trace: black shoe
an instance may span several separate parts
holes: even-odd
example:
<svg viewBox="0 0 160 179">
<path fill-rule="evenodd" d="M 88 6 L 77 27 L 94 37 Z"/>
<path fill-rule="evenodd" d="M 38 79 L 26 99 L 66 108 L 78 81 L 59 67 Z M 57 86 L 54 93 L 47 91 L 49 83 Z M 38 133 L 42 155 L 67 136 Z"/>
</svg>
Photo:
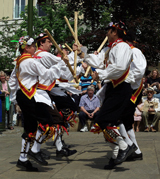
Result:
<svg viewBox="0 0 160 179">
<path fill-rule="evenodd" d="M 63 139 L 62 142 L 63 148 L 71 148 L 71 146 L 66 144 Z"/>
<path fill-rule="evenodd" d="M 114 164 L 119 164 L 125 161 L 127 157 L 131 155 L 136 149 L 137 151 L 137 146 L 136 148 L 134 143 L 132 146 L 129 146 L 124 150 L 119 149 L 119 152 L 117 157 L 114 162 L 116 163 Z"/>
<path fill-rule="evenodd" d="M 142 153 L 138 154 L 137 155 L 134 151 L 134 153 L 131 154 L 133 155 L 131 155 L 134 160 L 143 160 L 143 154 Z"/>
<path fill-rule="evenodd" d="M 28 157 L 32 158 L 34 160 L 40 164 L 43 165 L 48 165 L 48 162 L 44 160 L 44 159 L 41 154 L 41 152 L 35 153 L 30 150 L 28 153 Z"/>
<path fill-rule="evenodd" d="M 63 157 L 63 156 L 67 157 L 72 155 L 76 153 L 78 151 L 76 150 L 70 150 L 67 148 L 62 148 L 60 151 L 56 150 L 56 157 Z"/>
<path fill-rule="evenodd" d="M 109 160 L 109 164 L 104 166 L 104 169 L 108 169 L 109 170 L 113 169 L 116 165 L 114 162 L 116 160 L 112 158 Z"/>
<path fill-rule="evenodd" d="M 33 167 L 30 161 L 28 160 L 24 162 L 23 162 L 19 160 L 18 161 L 16 166 L 18 166 L 16 167 L 23 169 L 21 170 L 32 171 L 38 171 L 38 168 Z"/>
<path fill-rule="evenodd" d="M 41 150 L 40 149 L 41 155 L 42 157 L 47 160 L 50 159 L 50 156 L 45 153 Z"/>
</svg>

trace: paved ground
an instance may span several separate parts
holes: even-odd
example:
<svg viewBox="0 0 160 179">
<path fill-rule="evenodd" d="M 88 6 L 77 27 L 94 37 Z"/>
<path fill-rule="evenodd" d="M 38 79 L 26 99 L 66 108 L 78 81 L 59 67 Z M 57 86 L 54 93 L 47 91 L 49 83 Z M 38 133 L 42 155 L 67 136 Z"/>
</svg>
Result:
<svg viewBox="0 0 160 179">
<path fill-rule="evenodd" d="M 103 169 L 104 165 L 107 164 L 111 154 L 111 151 L 104 141 L 102 135 L 93 134 L 89 132 L 84 133 L 76 132 L 70 132 L 69 136 L 65 135 L 64 137 L 67 144 L 72 144 L 73 149 L 77 149 L 78 152 L 74 155 L 69 157 L 69 159 L 63 158 L 61 160 L 56 159 L 55 154 L 56 149 L 52 145 L 52 140 L 43 145 L 42 149 L 52 156 L 49 161 L 49 165 L 45 167 L 39 166 L 33 161 L 34 166 L 39 167 L 39 172 L 33 173 L 20 171 L 16 166 L 16 163 L 18 159 L 21 146 L 21 140 L 20 136 L 22 132 L 22 127 L 15 127 L 14 131 L 9 130 L 0 135 L 0 179 L 60 179 L 64 178 L 65 179 L 124 179 L 160 179 L 160 133 L 146 133 L 142 132 L 136 133 L 138 143 L 143 153 L 144 157 L 143 161 L 129 162 L 125 162 L 114 169 L 109 171 Z"/>
</svg>

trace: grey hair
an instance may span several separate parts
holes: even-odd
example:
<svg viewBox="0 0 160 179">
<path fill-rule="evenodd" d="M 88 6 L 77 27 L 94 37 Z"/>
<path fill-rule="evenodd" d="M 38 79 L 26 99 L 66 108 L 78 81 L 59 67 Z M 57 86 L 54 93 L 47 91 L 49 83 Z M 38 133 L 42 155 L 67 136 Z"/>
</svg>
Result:
<svg viewBox="0 0 160 179">
<path fill-rule="evenodd" d="M 94 86 L 91 86 L 91 85 L 87 87 L 87 90 L 91 90 L 95 91 L 95 90 Z"/>
</svg>

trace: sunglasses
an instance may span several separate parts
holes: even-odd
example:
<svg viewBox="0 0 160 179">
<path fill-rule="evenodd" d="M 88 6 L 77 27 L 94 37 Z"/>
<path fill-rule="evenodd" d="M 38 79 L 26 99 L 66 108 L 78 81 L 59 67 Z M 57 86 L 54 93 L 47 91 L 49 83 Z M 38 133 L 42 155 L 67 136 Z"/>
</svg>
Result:
<svg viewBox="0 0 160 179">
<path fill-rule="evenodd" d="M 153 93 L 153 91 L 147 91 L 147 93 Z"/>
</svg>

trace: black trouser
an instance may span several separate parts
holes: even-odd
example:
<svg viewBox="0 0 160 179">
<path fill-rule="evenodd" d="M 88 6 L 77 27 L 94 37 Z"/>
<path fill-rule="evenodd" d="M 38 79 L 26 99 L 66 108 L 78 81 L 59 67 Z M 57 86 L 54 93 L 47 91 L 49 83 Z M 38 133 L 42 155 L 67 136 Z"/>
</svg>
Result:
<svg viewBox="0 0 160 179">
<path fill-rule="evenodd" d="M 96 120 L 95 119 L 99 113 L 99 111 L 98 111 L 95 113 L 94 114 L 93 118 L 89 118 L 87 114 L 85 112 L 81 111 L 80 111 L 79 115 L 79 119 L 83 127 L 86 123 L 87 118 L 88 119 L 92 120 Z M 95 110 L 87 110 L 88 113 L 91 113 Z M 94 123 L 95 123 L 95 122 L 94 121 Z"/>
<path fill-rule="evenodd" d="M 118 120 L 120 120 L 122 115 L 125 114 L 125 109 L 131 97 L 133 91 L 129 83 L 123 82 L 114 88 L 112 84 L 113 83 L 108 83 L 106 87 L 105 98 L 102 106 L 100 109 L 100 110 L 99 114 L 95 120 L 95 121 L 101 128 L 103 131 L 109 124 L 109 126 L 113 126 L 116 125 Z"/>
<path fill-rule="evenodd" d="M 50 94 L 51 99 L 54 101 L 59 112 L 60 111 L 63 109 L 69 108 L 71 110 L 75 112 L 76 110 L 77 112 L 77 106 L 73 100 L 71 99 L 70 95 L 67 94 L 67 96 L 55 96 Z"/>
<path fill-rule="evenodd" d="M 128 105 L 126 107 L 125 112 L 121 117 L 121 121 L 123 121 L 119 123 L 123 123 L 126 129 L 126 131 L 130 131 L 128 130 L 132 129 L 132 125 L 134 124 L 134 114 L 136 106 L 140 103 L 142 96 L 142 91 L 137 98 L 136 103 L 135 101 L 135 105 L 131 100 L 128 101 Z M 133 90 L 133 94 L 134 94 L 136 90 Z"/>
<path fill-rule="evenodd" d="M 55 108 L 54 110 L 49 106 L 47 104 L 35 102 L 34 96 L 30 99 L 20 90 L 17 91 L 16 99 L 22 111 L 24 119 L 24 128 L 25 132 L 28 136 L 29 133 L 34 133 L 37 129 L 38 122 L 44 125 L 49 124 L 47 125 L 51 126 L 54 124 L 63 124 L 63 120 L 61 116 L 57 110 Z"/>
</svg>

